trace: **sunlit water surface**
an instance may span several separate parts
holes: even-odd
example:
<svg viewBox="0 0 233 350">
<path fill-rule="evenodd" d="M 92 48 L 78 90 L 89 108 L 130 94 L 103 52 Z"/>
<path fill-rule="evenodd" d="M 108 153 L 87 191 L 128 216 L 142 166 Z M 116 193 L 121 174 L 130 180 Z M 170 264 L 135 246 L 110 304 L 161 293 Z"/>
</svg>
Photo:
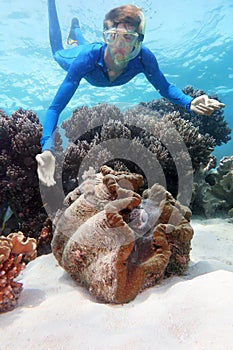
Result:
<svg viewBox="0 0 233 350">
<path fill-rule="evenodd" d="M 147 29 L 144 43 L 155 53 L 161 69 L 169 81 L 181 88 L 191 84 L 195 88 L 202 89 L 209 94 L 217 94 L 221 101 L 225 103 L 225 118 L 233 129 L 233 67 L 232 63 L 233 51 L 233 32 L 232 28 L 233 8 L 233 0 L 198 0 L 194 1 L 188 0 L 182 1 L 178 0 L 156 1 L 139 0 L 133 3 L 143 8 L 147 19 Z M 47 1 L 16 0 L 0 1 L 1 6 L 0 21 L 0 60 L 1 64 L 0 75 L 0 108 L 10 114 L 19 107 L 35 110 L 42 122 L 48 107 L 66 73 L 53 61 L 50 49 L 48 35 Z M 61 115 L 60 121 L 70 116 L 72 109 L 85 104 L 90 106 L 100 102 L 115 103 L 122 106 L 133 105 L 142 101 L 149 101 L 160 96 L 141 74 L 132 81 L 123 87 L 105 88 L 96 88 L 83 81 L 72 100 Z M 57 7 L 64 41 L 69 31 L 71 18 L 75 16 L 79 17 L 85 37 L 90 41 L 102 41 L 102 23 L 104 15 L 110 8 L 124 4 L 124 0 L 112 1 L 111 4 L 106 0 L 100 2 L 91 0 L 74 1 L 70 0 L 65 1 L 57 0 Z M 220 158 L 224 155 L 232 155 L 233 140 L 215 150 L 215 154 Z"/>
</svg>

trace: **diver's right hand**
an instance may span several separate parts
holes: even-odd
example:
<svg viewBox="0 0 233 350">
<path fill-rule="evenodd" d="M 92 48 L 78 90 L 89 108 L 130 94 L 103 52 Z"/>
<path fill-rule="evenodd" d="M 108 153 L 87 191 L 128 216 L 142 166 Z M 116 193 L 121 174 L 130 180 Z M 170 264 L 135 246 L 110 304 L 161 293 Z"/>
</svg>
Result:
<svg viewBox="0 0 233 350">
<path fill-rule="evenodd" d="M 55 158 L 50 150 L 46 150 L 42 153 L 36 156 L 36 160 L 38 164 L 37 169 L 38 177 L 41 183 L 46 186 L 49 187 L 53 186 L 57 183 L 54 179 L 55 167 Z"/>
</svg>

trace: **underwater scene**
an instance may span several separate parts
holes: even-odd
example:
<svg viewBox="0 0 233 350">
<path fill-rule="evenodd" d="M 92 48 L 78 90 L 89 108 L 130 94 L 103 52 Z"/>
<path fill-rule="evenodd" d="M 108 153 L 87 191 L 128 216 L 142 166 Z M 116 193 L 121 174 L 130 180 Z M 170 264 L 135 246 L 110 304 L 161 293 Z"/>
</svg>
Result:
<svg viewBox="0 0 233 350">
<path fill-rule="evenodd" d="M 233 287 L 233 66 L 233 32 L 232 28 L 233 4 L 232 0 L 166 0 L 139 0 L 128 5 L 122 0 L 104 1 L 45 0 L 37 1 L 1 0 L 0 25 L 0 229 L 0 340 L 4 350 L 12 349 L 17 334 L 19 348 L 28 347 L 35 349 L 155 349 L 155 338 L 159 349 L 231 349 L 233 323 L 229 312 L 233 305 L 228 293 Z M 43 320 L 40 328 L 35 324 L 37 319 Z"/>
</svg>

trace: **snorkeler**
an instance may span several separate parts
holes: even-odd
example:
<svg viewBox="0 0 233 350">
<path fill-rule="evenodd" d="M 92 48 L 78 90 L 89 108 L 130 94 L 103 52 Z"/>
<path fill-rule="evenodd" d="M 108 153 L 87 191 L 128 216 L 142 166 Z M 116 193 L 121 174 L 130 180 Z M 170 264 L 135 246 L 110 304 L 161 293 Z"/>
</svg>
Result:
<svg viewBox="0 0 233 350">
<path fill-rule="evenodd" d="M 217 109 L 224 107 L 225 105 L 214 99 L 209 99 L 207 95 L 200 96 L 194 99 L 192 97 L 185 94 L 179 89 L 168 82 L 159 68 L 156 58 L 152 52 L 142 44 L 145 32 L 145 18 L 141 9 L 133 5 L 126 5 L 115 8 L 109 11 L 105 16 L 103 24 L 103 34 L 104 42 L 87 43 L 82 35 L 77 18 L 73 19 L 70 33 L 68 39 L 68 43 L 77 42 L 77 46 L 66 49 L 63 48 L 60 28 L 56 9 L 55 0 L 48 0 L 49 26 L 50 42 L 54 59 L 58 62 L 60 66 L 68 72 L 64 80 L 60 86 L 46 114 L 43 126 L 43 134 L 41 139 L 42 153 L 36 156 L 38 164 L 38 175 L 40 182 L 47 186 L 53 186 L 55 183 L 54 176 L 55 168 L 54 145 L 54 136 L 60 114 L 71 99 L 77 89 L 82 78 L 94 86 L 103 87 L 112 87 L 126 84 L 139 73 L 143 73 L 147 79 L 161 95 L 173 103 L 182 106 L 191 113 L 195 113 L 205 115 L 210 115 Z"/>
</svg>

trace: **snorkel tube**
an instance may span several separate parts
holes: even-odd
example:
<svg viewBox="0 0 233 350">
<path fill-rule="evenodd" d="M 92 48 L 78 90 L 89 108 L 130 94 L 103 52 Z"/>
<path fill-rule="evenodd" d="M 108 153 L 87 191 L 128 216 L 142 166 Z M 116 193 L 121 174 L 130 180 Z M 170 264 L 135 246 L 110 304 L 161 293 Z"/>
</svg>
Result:
<svg viewBox="0 0 233 350">
<path fill-rule="evenodd" d="M 142 11 L 141 10 L 139 15 L 140 19 L 140 23 L 138 27 L 137 32 L 139 35 L 137 42 L 136 41 L 135 45 L 130 53 L 128 54 L 126 60 L 125 58 L 125 62 L 127 62 L 135 58 L 139 53 L 141 49 L 142 43 L 144 39 L 146 23 L 145 22 L 145 17 Z"/>
</svg>

